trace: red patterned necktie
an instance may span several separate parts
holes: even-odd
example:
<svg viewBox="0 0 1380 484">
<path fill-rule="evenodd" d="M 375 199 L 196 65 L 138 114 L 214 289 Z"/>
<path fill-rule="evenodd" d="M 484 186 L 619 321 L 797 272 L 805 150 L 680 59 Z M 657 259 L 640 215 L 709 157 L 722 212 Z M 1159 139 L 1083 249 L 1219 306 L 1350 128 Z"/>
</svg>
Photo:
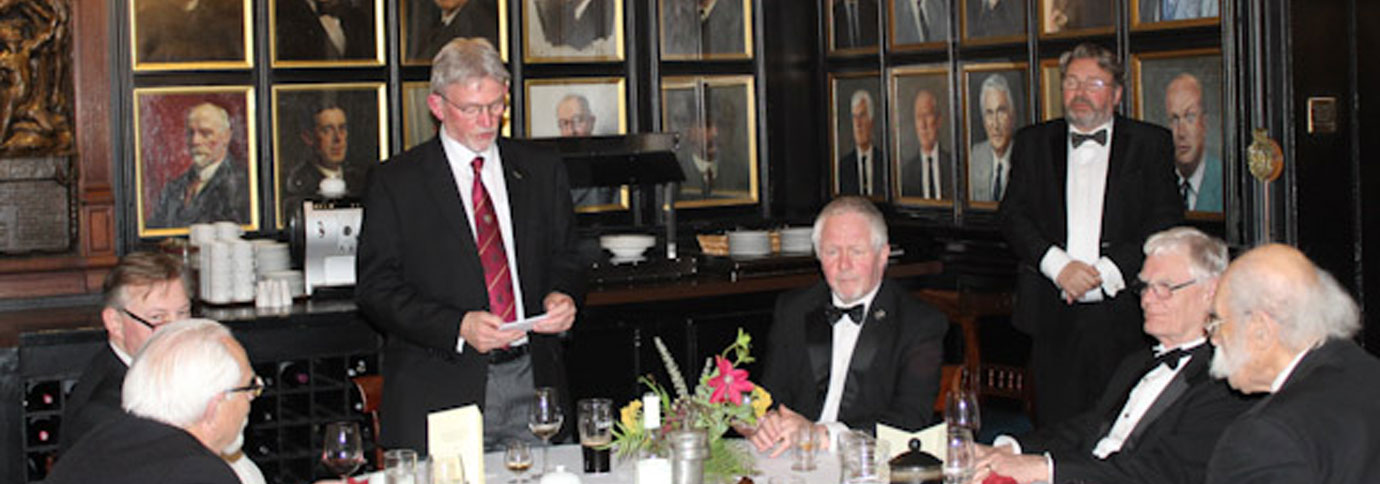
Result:
<svg viewBox="0 0 1380 484">
<path fill-rule="evenodd" d="M 478 253 L 484 272 L 489 301 L 490 312 L 497 315 L 505 322 L 516 321 L 516 308 L 505 248 L 500 229 L 493 204 L 482 182 L 481 171 L 484 161 L 483 157 L 476 157 L 472 162 L 474 177 L 472 192 L 472 201 L 477 240 Z"/>
</svg>

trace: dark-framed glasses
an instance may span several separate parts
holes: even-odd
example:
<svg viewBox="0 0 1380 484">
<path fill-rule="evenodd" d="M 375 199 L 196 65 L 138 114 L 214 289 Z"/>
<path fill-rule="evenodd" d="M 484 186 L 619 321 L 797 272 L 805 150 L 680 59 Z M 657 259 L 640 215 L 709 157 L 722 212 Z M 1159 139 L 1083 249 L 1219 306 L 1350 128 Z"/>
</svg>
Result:
<svg viewBox="0 0 1380 484">
<path fill-rule="evenodd" d="M 264 381 L 261 376 L 256 375 L 249 385 L 232 388 L 225 391 L 227 393 L 248 392 L 252 400 L 253 399 L 259 397 L 262 393 L 265 387 Z"/>
<path fill-rule="evenodd" d="M 482 114 L 487 114 L 493 116 L 501 116 L 506 112 L 507 106 L 507 101 L 503 99 L 486 105 L 482 104 L 459 104 L 452 101 L 442 94 L 436 94 L 441 98 L 457 110 L 463 115 L 467 117 L 476 117 Z"/>
<path fill-rule="evenodd" d="M 1143 296 L 1148 292 L 1160 299 L 1167 299 L 1175 292 L 1179 290 L 1190 286 L 1200 281 L 1196 278 L 1177 284 L 1171 284 L 1163 282 L 1147 282 L 1142 280 L 1138 280 L 1134 288 L 1137 294 Z"/>
</svg>

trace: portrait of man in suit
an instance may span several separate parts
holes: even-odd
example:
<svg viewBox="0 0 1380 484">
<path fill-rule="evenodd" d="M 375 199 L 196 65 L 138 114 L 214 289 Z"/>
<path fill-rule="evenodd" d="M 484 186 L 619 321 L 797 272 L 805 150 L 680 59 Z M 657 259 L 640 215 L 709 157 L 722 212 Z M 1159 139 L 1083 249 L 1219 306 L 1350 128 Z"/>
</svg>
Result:
<svg viewBox="0 0 1380 484">
<path fill-rule="evenodd" d="M 243 1 L 237 0 L 209 1 L 199 0 L 134 0 L 135 45 L 134 64 L 176 62 L 182 63 L 246 61 L 246 9 Z"/>
<path fill-rule="evenodd" d="M 1140 22 L 1155 22 L 1207 18 L 1219 16 L 1219 0 L 1140 0 L 1138 13 Z"/>
<path fill-rule="evenodd" d="M 246 162 L 233 156 L 230 150 L 232 138 L 236 135 L 227 109 L 213 102 L 204 102 L 187 109 L 184 125 L 186 156 L 190 161 L 183 172 L 163 185 L 146 225 L 147 228 L 177 228 L 196 223 L 231 221 L 241 224 L 251 224 L 251 187 Z M 174 163 L 170 160 L 145 160 L 145 164 Z M 145 143 L 159 143 L 159 140 L 149 139 Z"/>
<path fill-rule="evenodd" d="M 1026 33 L 1026 3 L 1021 0 L 963 0 L 967 10 L 964 19 L 964 39 L 979 39 L 989 37 L 1004 37 L 1020 35 Z"/>
<path fill-rule="evenodd" d="M 572 93 L 565 96 L 558 102 L 554 110 L 561 137 L 568 137 L 590 136 L 594 134 L 594 128 L 598 119 L 591 110 L 589 101 L 584 95 Z M 617 203 L 618 191 L 616 187 L 581 187 L 572 189 L 571 195 L 576 207 L 609 205 Z"/>
<path fill-rule="evenodd" d="M 618 26 L 615 19 L 619 3 L 614 0 L 525 0 L 528 30 L 526 46 L 528 55 L 539 57 L 594 56 L 610 56 L 616 54 L 616 35 Z"/>
<path fill-rule="evenodd" d="M 748 15 L 743 12 L 751 3 L 744 0 L 660 0 L 661 9 L 662 55 L 669 58 L 698 58 L 703 55 L 741 54 L 748 55 L 746 37 Z"/>
<path fill-rule="evenodd" d="M 500 17 L 497 0 L 403 0 L 406 14 L 405 44 L 406 60 L 416 62 L 430 62 L 439 50 L 451 40 L 458 37 L 481 37 L 497 47 L 502 39 L 498 38 Z"/>
<path fill-rule="evenodd" d="M 1204 108 L 1202 83 L 1191 73 L 1182 73 L 1171 81 L 1166 89 L 1164 100 L 1168 126 L 1173 134 L 1175 146 L 1175 163 L 1180 193 L 1188 210 L 1193 211 L 1221 212 L 1223 204 L 1222 175 L 1222 162 L 1215 150 L 1208 150 L 1206 141 L 1209 126 L 1214 126 L 1210 113 Z"/>
<path fill-rule="evenodd" d="M 374 1 L 354 0 L 274 0 L 274 46 L 275 60 L 282 61 L 372 60 L 377 58 L 377 35 Z"/>
<path fill-rule="evenodd" d="M 900 196 L 905 197 L 917 197 L 930 200 L 953 200 L 951 180 L 953 175 L 953 164 L 951 153 L 942 147 L 941 138 L 945 106 L 940 104 L 939 98 L 932 89 L 922 88 L 915 93 L 911 118 L 914 124 L 915 143 L 916 149 L 913 154 L 904 157 L 900 167 Z"/>
<path fill-rule="evenodd" d="M 284 221 L 301 206 L 302 201 L 309 198 L 320 199 L 322 183 L 329 178 L 344 182 L 344 196 L 357 197 L 363 195 L 367 172 L 384 154 L 379 148 L 378 92 L 375 88 L 288 90 L 281 89 L 276 94 L 279 138 L 275 160 L 278 170 L 280 210 L 279 217 Z"/>
<path fill-rule="evenodd" d="M 949 21 L 948 0 L 891 0 L 893 7 L 893 44 L 911 44 L 947 41 L 949 32 Z"/>
<path fill-rule="evenodd" d="M 874 97 L 868 88 L 859 86 L 838 91 L 845 94 L 846 106 L 841 112 L 848 113 L 846 126 L 837 126 L 835 136 L 838 159 L 835 166 L 836 192 L 844 195 L 885 196 L 887 163 L 884 150 L 875 144 L 881 137 L 875 122 Z M 857 82 L 846 82 L 840 79 L 839 86 L 857 86 Z M 865 83 L 873 79 L 856 79 Z M 841 125 L 844 121 L 840 119 L 836 121 Z"/>
<path fill-rule="evenodd" d="M 879 9 L 877 0 L 832 0 L 831 16 L 832 22 L 832 49 L 836 50 L 874 48 L 878 45 L 878 33 Z"/>
<path fill-rule="evenodd" d="M 978 95 L 971 98 L 978 101 L 970 112 L 977 111 L 970 115 L 970 139 L 977 139 L 979 132 L 984 136 L 983 140 L 972 144 L 969 151 L 968 176 L 970 201 L 979 202 L 996 202 L 1002 199 L 1010 180 L 1012 140 L 1019 120 L 1023 120 L 1016 103 L 1025 97 L 1014 95 L 1006 72 L 993 72 L 984 76 L 970 76 L 982 80 L 976 91 Z"/>
<path fill-rule="evenodd" d="M 1056 33 L 1077 30 L 1099 28 L 1110 28 L 1112 24 L 1112 3 L 1101 0 L 1042 0 L 1043 14 L 1043 33 Z"/>
<path fill-rule="evenodd" d="M 686 201 L 724 199 L 753 200 L 752 159 L 749 140 L 751 120 L 745 84 L 707 84 L 697 91 L 692 83 L 665 85 L 664 101 L 666 105 L 666 129 L 682 134 L 675 152 L 686 177 L 681 186 L 681 199 Z"/>
</svg>

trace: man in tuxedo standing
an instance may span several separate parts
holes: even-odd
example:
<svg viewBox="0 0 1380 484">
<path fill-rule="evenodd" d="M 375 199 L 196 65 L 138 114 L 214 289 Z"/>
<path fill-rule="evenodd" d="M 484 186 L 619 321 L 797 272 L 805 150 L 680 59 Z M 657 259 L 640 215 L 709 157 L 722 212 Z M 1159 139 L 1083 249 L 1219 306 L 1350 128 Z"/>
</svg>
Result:
<svg viewBox="0 0 1380 484">
<path fill-rule="evenodd" d="M 904 160 L 901 167 L 901 196 L 918 196 L 925 199 L 940 200 L 952 199 L 952 195 L 948 191 L 953 168 L 949 152 L 939 148 L 939 132 L 942 121 L 942 115 L 939 111 L 936 96 L 929 89 L 923 89 L 917 92 L 913 111 L 918 150 L 917 154 Z"/>
<path fill-rule="evenodd" d="M 1175 181 L 1171 135 L 1168 130 L 1113 114 L 1122 94 L 1122 66 L 1111 50 L 1086 42 L 1063 54 L 1060 61 L 1065 118 L 1023 128 L 1015 137 L 1011 162 L 1011 181 L 998 210 L 1003 233 L 1019 260 L 1013 325 L 1032 336 L 1031 366 L 1036 394 L 1037 426 L 1052 425 L 1090 409 L 1106 386 L 1118 361 L 1143 345 L 1140 308 L 1133 293 L 1126 291 L 1127 275 L 1139 273 L 1144 256 L 1140 248 L 1149 235 L 1179 223 L 1184 212 Z"/>
<path fill-rule="evenodd" d="M 1035 482 L 1202 483 L 1212 449 L 1226 426 L 1251 405 L 1250 401 L 1207 373 L 1213 352 L 1204 335 L 1219 277 L 1228 264 L 1227 244 L 1192 227 L 1177 227 L 1152 235 L 1144 246 L 1145 262 L 1136 282 L 1144 315 L 1143 331 L 1159 343 L 1124 357 L 1095 407 L 1081 415 L 1017 439 L 999 435 L 993 447 L 980 447 L 981 458 L 975 467 L 979 482 L 988 473 L 1007 475 L 1022 483 Z"/>
<path fill-rule="evenodd" d="M 1380 446 L 1380 385 L 1380 361 L 1351 340 L 1360 327 L 1360 312 L 1349 294 L 1330 274 L 1316 266 L 1301 251 L 1285 245 L 1268 245 L 1251 250 L 1232 263 L 1224 277 L 1214 304 L 1215 321 L 1207 327 L 1216 351 L 1210 372 L 1242 392 L 1267 395 L 1227 428 L 1209 460 L 1207 483 L 1288 483 L 1305 482 L 1327 484 L 1380 482 L 1380 461 L 1364 456 Z"/>
<path fill-rule="evenodd" d="M 380 446 L 427 450 L 427 414 L 466 405 L 478 405 L 483 409 L 486 448 L 493 449 L 509 438 L 536 441 L 527 427 L 527 411 L 536 387 L 551 387 L 568 404 L 561 337 L 574 323 L 577 299 L 583 293 L 584 275 L 575 249 L 574 218 L 565 168 L 557 154 L 499 137 L 511 78 L 502 59 L 487 39 L 454 39 L 435 57 L 428 106 L 443 125 L 437 136 L 373 169 L 364 196 L 365 213 L 358 246 L 356 299 L 363 314 L 386 338 L 382 353 L 385 399 L 382 405 Z M 542 315 L 530 331 L 499 328 L 502 324 Z"/>
<path fill-rule="evenodd" d="M 827 429 L 832 443 L 846 429 L 872 429 L 878 422 L 914 431 L 929 425 L 932 419 L 932 408 L 938 391 L 944 338 L 949 325 L 943 313 L 913 298 L 901 285 L 883 279 L 889 253 L 886 223 L 878 209 L 864 197 L 849 196 L 835 199 L 817 215 L 812 236 L 825 281 L 780 295 L 777 301 L 761 385 L 772 393 L 776 408 L 759 422 L 759 428 L 750 438 L 759 451 L 775 447 L 775 455 L 785 451 L 796 432 L 808 422 Z"/>
<path fill-rule="evenodd" d="M 884 184 L 886 164 L 881 150 L 874 145 L 874 105 L 870 93 L 863 89 L 858 89 L 852 94 L 850 102 L 851 124 L 854 145 L 854 149 L 840 159 L 838 169 L 838 194 L 845 195 L 879 196 L 885 194 Z"/>
</svg>

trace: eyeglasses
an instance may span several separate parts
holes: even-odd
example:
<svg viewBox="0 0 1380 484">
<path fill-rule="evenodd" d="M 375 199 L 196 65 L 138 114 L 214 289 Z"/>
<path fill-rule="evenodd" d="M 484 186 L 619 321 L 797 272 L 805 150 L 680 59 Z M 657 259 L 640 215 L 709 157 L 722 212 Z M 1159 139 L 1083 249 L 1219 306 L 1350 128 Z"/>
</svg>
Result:
<svg viewBox="0 0 1380 484">
<path fill-rule="evenodd" d="M 1152 283 L 1141 280 L 1137 280 L 1135 290 L 1138 295 L 1144 296 L 1147 291 L 1160 299 L 1167 299 L 1175 292 L 1199 282 L 1196 278 L 1181 283 L 1172 285 L 1164 282 L 1156 282 Z"/>
<path fill-rule="evenodd" d="M 250 384 L 245 386 L 237 387 L 226 390 L 225 393 L 249 392 L 251 400 L 260 396 L 265 388 L 264 380 L 260 376 L 256 375 Z"/>
<path fill-rule="evenodd" d="M 1109 81 L 1098 78 L 1092 78 L 1080 81 L 1078 79 L 1066 77 L 1061 84 L 1064 91 L 1072 91 L 1080 89 L 1087 91 L 1094 92 L 1104 90 L 1113 84 Z"/>
<path fill-rule="evenodd" d="M 190 312 L 184 311 L 179 311 L 175 313 L 171 319 L 165 316 L 146 319 L 135 314 L 125 308 L 118 308 L 119 311 L 130 318 L 152 330 L 156 330 L 160 326 L 170 321 L 174 321 L 184 319 L 190 317 Z"/>
<path fill-rule="evenodd" d="M 476 104 L 458 104 L 449 100 L 445 95 L 437 93 L 439 97 L 459 111 L 463 115 L 467 117 L 476 117 L 483 113 L 493 116 L 500 116 L 506 112 L 507 106 L 506 100 L 500 100 L 486 105 Z"/>
<path fill-rule="evenodd" d="M 591 120 L 591 116 L 584 116 L 578 115 L 567 119 L 558 119 L 557 123 L 559 128 L 566 129 L 572 128 L 578 125 L 589 123 Z"/>
</svg>

